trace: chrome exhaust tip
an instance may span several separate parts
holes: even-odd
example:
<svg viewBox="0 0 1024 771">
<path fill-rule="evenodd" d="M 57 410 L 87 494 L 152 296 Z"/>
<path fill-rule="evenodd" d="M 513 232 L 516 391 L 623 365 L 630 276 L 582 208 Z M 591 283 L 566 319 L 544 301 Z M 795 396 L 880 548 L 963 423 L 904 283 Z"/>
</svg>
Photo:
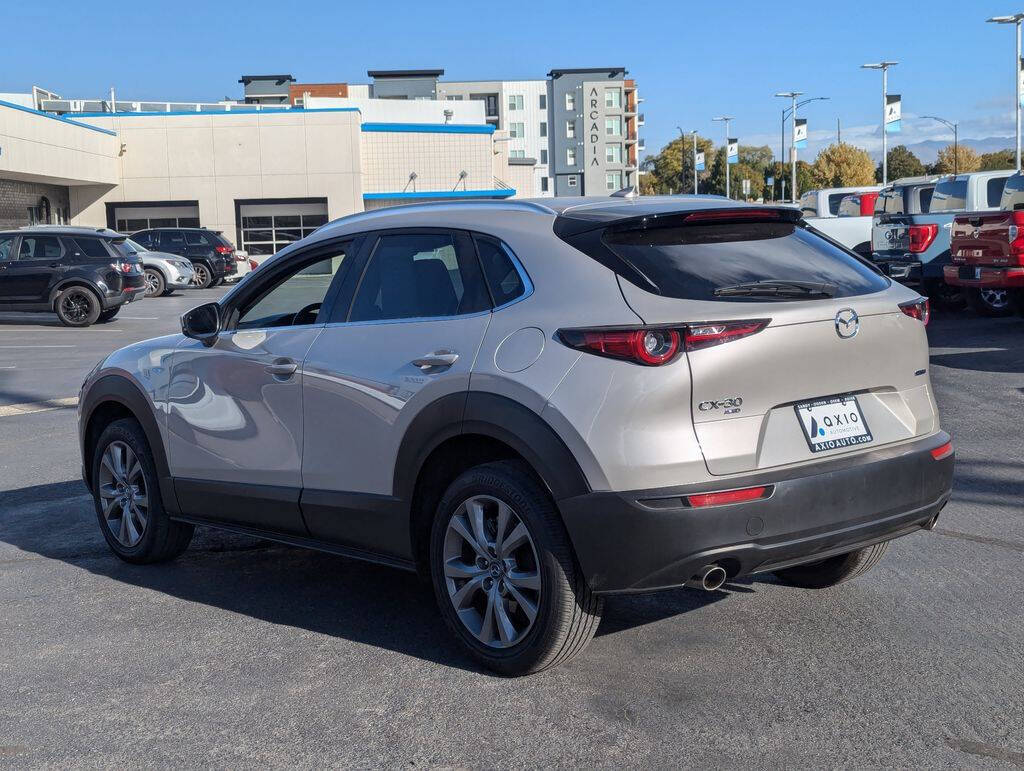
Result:
<svg viewBox="0 0 1024 771">
<path fill-rule="evenodd" d="M 724 584 L 727 579 L 727 573 L 724 568 L 719 565 L 711 565 L 703 566 L 686 584 L 687 587 L 698 588 L 707 591 L 713 591 L 718 589 Z"/>
<path fill-rule="evenodd" d="M 934 516 L 923 525 L 923 529 L 929 531 L 933 530 L 936 526 L 939 518 L 939 514 L 937 512 Z"/>
</svg>

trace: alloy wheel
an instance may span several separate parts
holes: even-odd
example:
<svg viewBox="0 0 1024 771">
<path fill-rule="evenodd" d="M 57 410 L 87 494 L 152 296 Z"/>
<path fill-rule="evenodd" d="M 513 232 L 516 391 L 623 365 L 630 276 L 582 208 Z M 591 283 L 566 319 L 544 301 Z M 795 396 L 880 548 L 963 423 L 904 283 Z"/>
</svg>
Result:
<svg viewBox="0 0 1024 771">
<path fill-rule="evenodd" d="M 149 516 L 148 492 L 141 464 L 134 452 L 124 441 L 113 441 L 106 447 L 101 460 L 98 478 L 98 488 L 103 518 L 112 535 L 123 547 L 135 547 L 144 535 Z"/>
<path fill-rule="evenodd" d="M 1009 296 L 1007 290 L 1003 289 L 983 288 L 980 292 L 983 302 L 991 308 L 995 310 L 1003 310 L 1009 306 Z"/>
<path fill-rule="evenodd" d="M 196 264 L 194 267 L 194 275 L 192 281 L 192 285 L 202 288 L 206 287 L 210 282 L 210 276 L 208 271 L 202 264 Z"/>
<path fill-rule="evenodd" d="M 74 323 L 82 323 L 89 317 L 89 300 L 85 295 L 78 291 L 73 291 L 67 293 L 61 300 L 61 310 L 65 318 Z"/>
<path fill-rule="evenodd" d="M 524 522 L 510 506 L 494 497 L 479 494 L 466 500 L 453 513 L 447 527 L 443 544 L 444 578 L 450 600 L 462 624 L 478 641 L 491 648 L 507 648 L 521 641 L 535 623 L 541 598 L 541 574 L 534 541 Z"/>
<path fill-rule="evenodd" d="M 145 297 L 151 297 L 156 294 L 159 286 L 158 278 L 154 271 L 150 270 L 147 270 L 144 275 L 145 285 Z"/>
</svg>

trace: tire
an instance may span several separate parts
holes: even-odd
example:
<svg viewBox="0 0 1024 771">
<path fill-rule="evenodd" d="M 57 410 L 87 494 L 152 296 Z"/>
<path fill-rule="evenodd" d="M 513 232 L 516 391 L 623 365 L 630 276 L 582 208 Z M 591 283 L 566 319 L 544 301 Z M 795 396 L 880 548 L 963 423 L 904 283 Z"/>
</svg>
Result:
<svg viewBox="0 0 1024 771">
<path fill-rule="evenodd" d="M 1011 303 L 1014 310 L 1018 315 L 1024 317 L 1024 290 L 1020 289 L 1014 289 L 1011 294 Z"/>
<path fill-rule="evenodd" d="M 97 319 L 97 323 L 105 323 L 114 319 L 120 311 L 121 306 L 101 312 Z"/>
<path fill-rule="evenodd" d="M 985 289 L 969 288 L 967 292 L 967 301 L 970 308 L 979 315 L 987 317 L 1003 317 L 1013 314 L 1013 309 L 1010 291 L 1005 289 Z"/>
<path fill-rule="evenodd" d="M 145 271 L 145 291 L 144 296 L 147 298 L 159 296 L 165 292 L 166 282 L 161 272 L 154 268 L 147 268 Z"/>
<path fill-rule="evenodd" d="M 192 525 L 172 521 L 163 509 L 156 469 L 147 439 L 140 425 L 134 419 L 126 418 L 110 423 L 102 433 L 93 452 L 92 461 L 93 498 L 101 532 L 113 552 L 124 561 L 137 564 L 156 563 L 173 559 L 186 549 L 195 530 Z M 128 501 L 129 518 L 124 517 L 124 501 Z M 107 452 L 112 453 L 103 461 Z"/>
<path fill-rule="evenodd" d="M 522 463 L 504 460 L 472 468 L 460 475 L 448 488 L 438 506 L 431 529 L 430 572 L 437 602 L 445 622 L 472 657 L 485 667 L 503 675 L 524 675 L 566 662 L 585 648 L 597 630 L 604 602 L 590 591 L 576 563 L 571 545 L 552 498 Z M 469 511 L 481 504 L 479 526 L 489 544 L 489 568 L 463 532 L 480 545 Z M 504 540 L 497 534 L 499 513 L 503 506 L 509 509 Z M 509 548 L 512 535 L 517 543 L 499 560 L 501 539 Z M 490 605 L 492 622 L 486 626 Z M 463 612 L 455 610 L 457 600 Z"/>
<path fill-rule="evenodd" d="M 79 286 L 73 286 L 60 291 L 55 300 L 54 309 L 62 324 L 69 327 L 86 327 L 96 322 L 100 315 L 101 309 L 100 301 L 96 294 L 87 288 Z"/>
<path fill-rule="evenodd" d="M 867 547 L 820 561 L 820 562 L 796 566 L 775 571 L 775 575 L 782 584 L 801 588 L 818 589 L 831 587 L 857 577 L 875 566 L 886 552 L 888 547 L 888 540 Z"/>
<path fill-rule="evenodd" d="M 195 273 L 192 282 L 193 286 L 200 289 L 205 289 L 210 287 L 212 282 L 212 275 L 209 267 L 203 263 L 196 261 L 193 265 Z"/>
<path fill-rule="evenodd" d="M 173 289 L 165 289 L 161 294 L 160 296 L 164 297 L 168 297 L 173 295 L 175 290 Z"/>
<path fill-rule="evenodd" d="M 211 283 L 209 287 L 213 288 L 221 286 L 226 280 L 222 277 L 214 279 Z"/>
</svg>

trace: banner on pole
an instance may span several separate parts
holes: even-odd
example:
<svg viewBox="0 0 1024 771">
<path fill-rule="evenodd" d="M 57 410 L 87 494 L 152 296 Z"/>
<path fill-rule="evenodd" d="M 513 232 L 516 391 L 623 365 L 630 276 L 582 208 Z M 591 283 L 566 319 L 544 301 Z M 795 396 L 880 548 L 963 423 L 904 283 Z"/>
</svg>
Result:
<svg viewBox="0 0 1024 771">
<path fill-rule="evenodd" d="M 697 171 L 705 171 L 705 156 L 704 152 L 699 152 L 695 154 L 695 167 Z"/>
<path fill-rule="evenodd" d="M 807 119 L 798 119 L 795 121 L 794 136 L 794 146 L 799 149 L 806 147 L 808 134 L 807 123 Z"/>
<path fill-rule="evenodd" d="M 888 94 L 886 98 L 885 125 L 885 131 L 888 133 L 899 133 L 901 130 L 901 96 L 897 94 Z"/>
<path fill-rule="evenodd" d="M 738 138 L 727 138 L 727 163 L 734 164 L 738 162 Z"/>
</svg>

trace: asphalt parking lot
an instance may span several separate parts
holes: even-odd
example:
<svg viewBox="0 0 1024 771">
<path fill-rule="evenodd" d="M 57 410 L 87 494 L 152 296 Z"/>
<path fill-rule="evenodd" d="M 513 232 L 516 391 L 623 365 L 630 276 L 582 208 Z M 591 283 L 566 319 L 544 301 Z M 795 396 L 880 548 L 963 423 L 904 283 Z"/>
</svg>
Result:
<svg viewBox="0 0 1024 771">
<path fill-rule="evenodd" d="M 567 666 L 522 680 L 502 679 L 480 671 L 462 654 L 437 615 L 430 590 L 410 574 L 236 536 L 200 530 L 187 553 L 170 564 L 135 568 L 108 552 L 80 477 L 73 401 L 84 374 L 110 349 L 176 329 L 179 313 L 224 291 L 208 290 L 133 303 L 114 322 L 81 330 L 60 328 L 54 317 L 0 314 L 0 766 L 323 766 L 936 767 L 1024 767 L 1024 441 L 1020 418 L 1024 397 L 1024 320 L 937 314 L 930 328 L 932 375 L 945 426 L 955 437 L 959 454 L 954 496 L 935 529 L 898 540 L 878 567 L 857 581 L 817 593 L 783 587 L 768 576 L 711 593 L 684 590 L 609 599 L 598 635 L 586 652 Z"/>
</svg>

